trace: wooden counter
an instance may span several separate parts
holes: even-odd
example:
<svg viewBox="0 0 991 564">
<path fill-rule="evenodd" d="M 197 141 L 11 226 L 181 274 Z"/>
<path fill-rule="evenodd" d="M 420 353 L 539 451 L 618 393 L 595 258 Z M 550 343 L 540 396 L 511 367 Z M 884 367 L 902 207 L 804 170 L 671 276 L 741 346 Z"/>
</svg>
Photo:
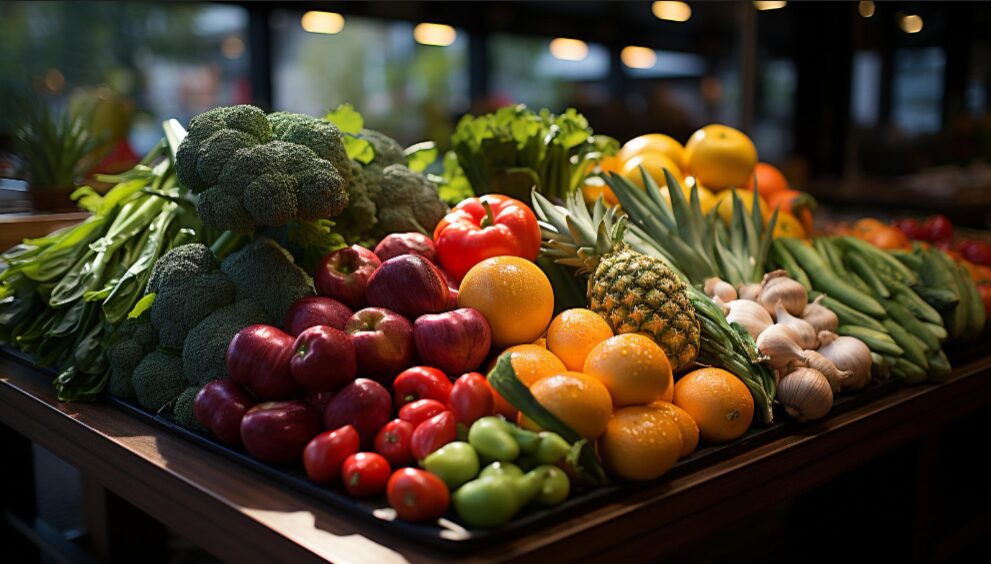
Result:
<svg viewBox="0 0 991 564">
<path fill-rule="evenodd" d="M 58 403 L 47 379 L 32 369 L 0 356 L 0 422 L 79 468 L 81 472 L 227 562 L 302 562 L 326 560 L 345 563 L 421 561 L 558 561 L 588 559 L 646 559 L 682 546 L 721 526 L 799 494 L 894 447 L 918 437 L 960 416 L 991 404 L 991 356 L 960 365 L 948 384 L 901 389 L 873 402 L 798 428 L 794 433 L 691 474 L 632 490 L 627 498 L 572 517 L 505 544 L 465 554 L 447 553 L 412 543 L 315 502 L 257 474 L 105 404 Z"/>
</svg>

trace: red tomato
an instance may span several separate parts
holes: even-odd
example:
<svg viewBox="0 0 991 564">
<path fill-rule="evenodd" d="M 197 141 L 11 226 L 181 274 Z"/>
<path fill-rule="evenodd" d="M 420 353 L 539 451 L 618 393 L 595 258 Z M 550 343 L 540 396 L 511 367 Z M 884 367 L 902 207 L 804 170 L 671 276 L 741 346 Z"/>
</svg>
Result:
<svg viewBox="0 0 991 564">
<path fill-rule="evenodd" d="M 916 240 L 927 240 L 926 235 L 921 222 L 913 218 L 904 218 L 892 221 L 892 226 L 901 230 L 909 239 Z"/>
<path fill-rule="evenodd" d="M 935 215 L 926 219 L 922 226 L 922 229 L 926 235 L 925 239 L 931 242 L 937 242 L 952 239 L 953 235 L 953 226 L 950 220 L 944 215 Z"/>
<path fill-rule="evenodd" d="M 377 434 L 374 443 L 375 451 L 385 457 L 391 466 L 395 468 L 411 464 L 414 460 L 410 450 L 410 440 L 415 428 L 414 424 L 400 419 L 396 419 L 386 424 Z"/>
<path fill-rule="evenodd" d="M 360 443 L 360 437 L 354 426 L 346 425 L 335 430 L 323 432 L 312 439 L 305 448 L 303 454 L 304 468 L 311 481 L 320 484 L 330 484 L 339 478 L 344 460 L 358 451 Z"/>
<path fill-rule="evenodd" d="M 482 417 L 494 415 L 495 411 L 493 395 L 485 377 L 481 373 L 473 372 L 462 375 L 455 381 L 450 395 L 449 404 L 457 422 L 469 426 Z"/>
<path fill-rule="evenodd" d="M 977 285 L 978 290 L 980 294 L 985 309 L 986 315 L 991 316 L 991 284 L 982 283 Z"/>
<path fill-rule="evenodd" d="M 434 521 L 443 515 L 449 506 L 450 496 L 448 488 L 442 480 L 436 476 L 423 470 L 412 468 L 404 468 L 394 472 L 389 479 L 387 486 L 387 495 L 390 505 L 396 510 L 398 517 L 404 520 L 419 522 Z"/>
<path fill-rule="evenodd" d="M 418 425 L 412 435 L 410 443 L 412 453 L 415 459 L 421 460 L 439 448 L 455 440 L 457 436 L 456 423 L 454 416 L 450 411 L 444 411 Z"/>
<path fill-rule="evenodd" d="M 436 400 L 430 399 L 421 399 L 405 405 L 399 411 L 399 419 L 412 423 L 414 427 L 442 412 L 447 411 L 448 407 L 444 404 Z"/>
<path fill-rule="evenodd" d="M 369 497 L 378 495 L 384 492 L 391 470 L 388 461 L 378 453 L 360 452 L 350 456 L 343 462 L 342 477 L 345 488 L 352 497 Z"/>
<path fill-rule="evenodd" d="M 423 366 L 415 366 L 400 373 L 395 379 L 393 395 L 396 409 L 400 409 L 406 404 L 421 399 L 434 399 L 446 405 L 452 386 L 451 382 L 441 370 L 435 368 Z"/>
<path fill-rule="evenodd" d="M 978 240 L 969 240 L 958 244 L 958 249 L 966 259 L 977 264 L 991 266 L 991 244 Z"/>
</svg>

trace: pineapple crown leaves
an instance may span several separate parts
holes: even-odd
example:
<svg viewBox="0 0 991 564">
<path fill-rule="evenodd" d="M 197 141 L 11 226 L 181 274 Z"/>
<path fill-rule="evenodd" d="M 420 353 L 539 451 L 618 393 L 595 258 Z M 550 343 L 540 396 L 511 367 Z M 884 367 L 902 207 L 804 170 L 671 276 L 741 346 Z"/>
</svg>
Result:
<svg viewBox="0 0 991 564">
<path fill-rule="evenodd" d="M 564 206 L 557 206 L 534 189 L 531 194 L 533 207 L 537 216 L 542 235 L 544 255 L 553 259 L 556 263 L 575 268 L 581 273 L 586 273 L 595 269 L 600 257 L 612 251 L 623 243 L 627 225 L 625 218 L 618 214 L 618 208 L 606 206 L 600 197 L 593 206 L 591 214 L 586 206 L 580 193 L 576 192 L 568 196 Z"/>
</svg>

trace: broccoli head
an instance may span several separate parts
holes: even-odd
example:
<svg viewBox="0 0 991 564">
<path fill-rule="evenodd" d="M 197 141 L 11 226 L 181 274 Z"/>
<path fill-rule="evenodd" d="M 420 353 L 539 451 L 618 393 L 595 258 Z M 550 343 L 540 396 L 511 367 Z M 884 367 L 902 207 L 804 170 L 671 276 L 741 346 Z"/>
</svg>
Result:
<svg viewBox="0 0 991 564">
<path fill-rule="evenodd" d="M 363 166 L 355 161 L 351 161 L 351 175 L 348 185 L 348 205 L 342 213 L 334 218 L 335 230 L 343 236 L 349 244 L 357 243 L 367 238 L 367 234 L 371 231 L 377 221 L 375 203 L 370 199 Z M 370 167 L 375 167 L 375 165 L 366 165 Z"/>
<path fill-rule="evenodd" d="M 407 159 L 404 149 L 397 141 L 378 131 L 367 129 L 362 129 L 358 135 L 359 138 L 367 141 L 371 144 L 374 151 L 374 158 L 372 162 L 383 168 L 395 164 L 407 165 Z"/>
<path fill-rule="evenodd" d="M 241 249 L 227 257 L 221 265 L 221 270 L 235 283 L 237 300 L 252 299 L 262 306 L 270 318 L 279 322 L 283 320 L 287 311 L 295 301 L 303 297 L 315 295 L 313 280 L 295 263 L 291 254 L 270 238 L 258 237 Z"/>
<path fill-rule="evenodd" d="M 212 312 L 235 301 L 235 288 L 233 282 L 222 272 L 218 270 L 190 278 L 178 284 L 160 288 L 150 309 L 150 320 L 157 330 L 160 344 L 169 347 L 181 347 L 189 331 L 204 318 Z"/>
<path fill-rule="evenodd" d="M 378 236 L 384 236 L 390 233 L 417 231 L 430 236 L 435 226 L 448 211 L 446 204 L 439 198 L 437 186 L 431 182 L 423 175 L 413 171 L 402 165 L 391 165 L 382 169 L 380 181 L 375 183 L 374 170 L 369 170 L 366 179 L 369 183 L 369 195 L 376 205 L 377 213 L 377 223 L 373 231 Z"/>
<path fill-rule="evenodd" d="M 259 303 L 251 299 L 243 299 L 212 313 L 205 318 L 190 331 L 183 346 L 180 372 L 192 383 L 203 385 L 211 381 L 229 377 L 226 365 L 226 353 L 230 342 L 241 329 L 253 324 L 272 324 L 274 320 Z"/>
<path fill-rule="evenodd" d="M 111 336 L 111 343 L 106 350 L 107 361 L 110 369 L 110 375 L 108 383 L 108 390 L 111 395 L 124 399 L 136 399 L 134 389 L 131 381 L 134 370 L 146 355 L 155 349 L 157 342 L 157 333 L 155 329 L 148 321 L 147 315 L 137 319 L 126 319 L 114 330 Z"/>
<path fill-rule="evenodd" d="M 210 228 L 248 233 L 260 226 L 281 226 L 294 219 L 312 220 L 337 216 L 347 205 L 347 186 L 349 166 L 340 131 L 330 123 L 304 115 L 283 112 L 267 116 L 259 109 L 248 105 L 214 109 L 193 119 L 187 136 L 177 152 L 177 177 L 182 184 L 198 195 L 197 212 L 204 224 Z"/>
<path fill-rule="evenodd" d="M 178 397 L 175 401 L 173 408 L 173 417 L 176 423 L 190 430 L 206 433 L 207 429 L 196 419 L 193 409 L 195 398 L 202 386 L 198 385 L 194 385 L 185 389 Z"/>
<path fill-rule="evenodd" d="M 208 247 L 202 244 L 196 243 L 175 247 L 159 258 L 154 265 L 146 288 L 148 293 L 158 293 L 163 287 L 174 287 L 191 278 L 209 272 L 215 268 L 215 257 Z"/>
<path fill-rule="evenodd" d="M 181 357 L 158 351 L 153 351 L 142 359 L 135 369 L 131 380 L 135 394 L 140 405 L 149 410 L 157 413 L 176 399 L 189 385 L 189 381 L 183 376 L 182 367 L 183 361 Z"/>
</svg>

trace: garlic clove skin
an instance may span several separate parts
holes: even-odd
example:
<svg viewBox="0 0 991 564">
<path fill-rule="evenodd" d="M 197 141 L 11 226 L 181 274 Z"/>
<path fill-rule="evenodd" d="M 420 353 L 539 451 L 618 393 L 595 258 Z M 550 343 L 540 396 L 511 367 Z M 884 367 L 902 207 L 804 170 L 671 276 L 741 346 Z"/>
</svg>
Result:
<svg viewBox="0 0 991 564">
<path fill-rule="evenodd" d="M 823 331 L 828 331 L 832 332 L 836 330 L 839 323 L 838 316 L 831 310 L 819 303 L 825 296 L 821 295 L 812 302 L 806 305 L 801 315 L 801 318 L 812 325 L 816 329 L 817 333 Z"/>
<path fill-rule="evenodd" d="M 777 397 L 787 413 L 799 421 L 806 421 L 821 418 L 828 413 L 833 403 L 833 394 L 828 379 L 820 372 L 812 368 L 804 367 L 790 372 L 781 379 L 777 389 Z"/>
<path fill-rule="evenodd" d="M 811 324 L 797 317 L 792 316 L 783 306 L 783 302 L 779 300 L 775 307 L 777 324 L 786 326 L 793 330 L 798 338 L 797 343 L 804 349 L 815 349 L 818 345 L 818 340 L 815 329 Z"/>
<path fill-rule="evenodd" d="M 734 300 L 725 305 L 728 309 L 726 316 L 728 322 L 736 322 L 745 328 L 752 338 L 756 339 L 765 329 L 773 324 L 773 320 L 766 310 L 756 302 L 745 300 Z"/>
<path fill-rule="evenodd" d="M 840 391 L 844 382 L 854 374 L 849 370 L 839 370 L 830 360 L 814 350 L 805 350 L 804 354 L 807 360 L 807 366 L 816 370 L 822 373 L 830 383 L 831 389 L 834 394 Z"/>
<path fill-rule="evenodd" d="M 788 277 L 787 273 L 781 269 L 765 275 L 762 290 L 757 300 L 770 314 L 775 315 L 775 308 L 779 300 L 783 303 L 785 309 L 793 315 L 800 316 L 808 302 L 806 289 L 799 283 Z"/>
<path fill-rule="evenodd" d="M 785 326 L 776 324 L 768 327 L 757 337 L 756 344 L 759 352 L 768 357 L 768 364 L 771 368 L 780 369 L 787 367 L 789 363 L 796 362 L 803 366 L 807 363 L 803 350 L 797 343 L 798 338 L 794 331 Z"/>
<path fill-rule="evenodd" d="M 733 286 L 717 277 L 712 277 L 705 280 L 704 285 L 704 293 L 713 298 L 717 297 L 724 302 L 730 302 L 737 299 L 737 293 Z"/>
<path fill-rule="evenodd" d="M 869 347 L 857 338 L 845 336 L 834 336 L 830 333 L 826 335 L 825 343 L 816 351 L 835 365 L 838 370 L 852 373 L 840 382 L 841 390 L 859 390 L 866 386 L 871 380 L 871 368 L 873 360 Z"/>
<path fill-rule="evenodd" d="M 757 302 L 763 288 L 762 284 L 758 283 L 751 283 L 749 284 L 739 285 L 737 288 L 738 299 L 747 300 Z"/>
</svg>

